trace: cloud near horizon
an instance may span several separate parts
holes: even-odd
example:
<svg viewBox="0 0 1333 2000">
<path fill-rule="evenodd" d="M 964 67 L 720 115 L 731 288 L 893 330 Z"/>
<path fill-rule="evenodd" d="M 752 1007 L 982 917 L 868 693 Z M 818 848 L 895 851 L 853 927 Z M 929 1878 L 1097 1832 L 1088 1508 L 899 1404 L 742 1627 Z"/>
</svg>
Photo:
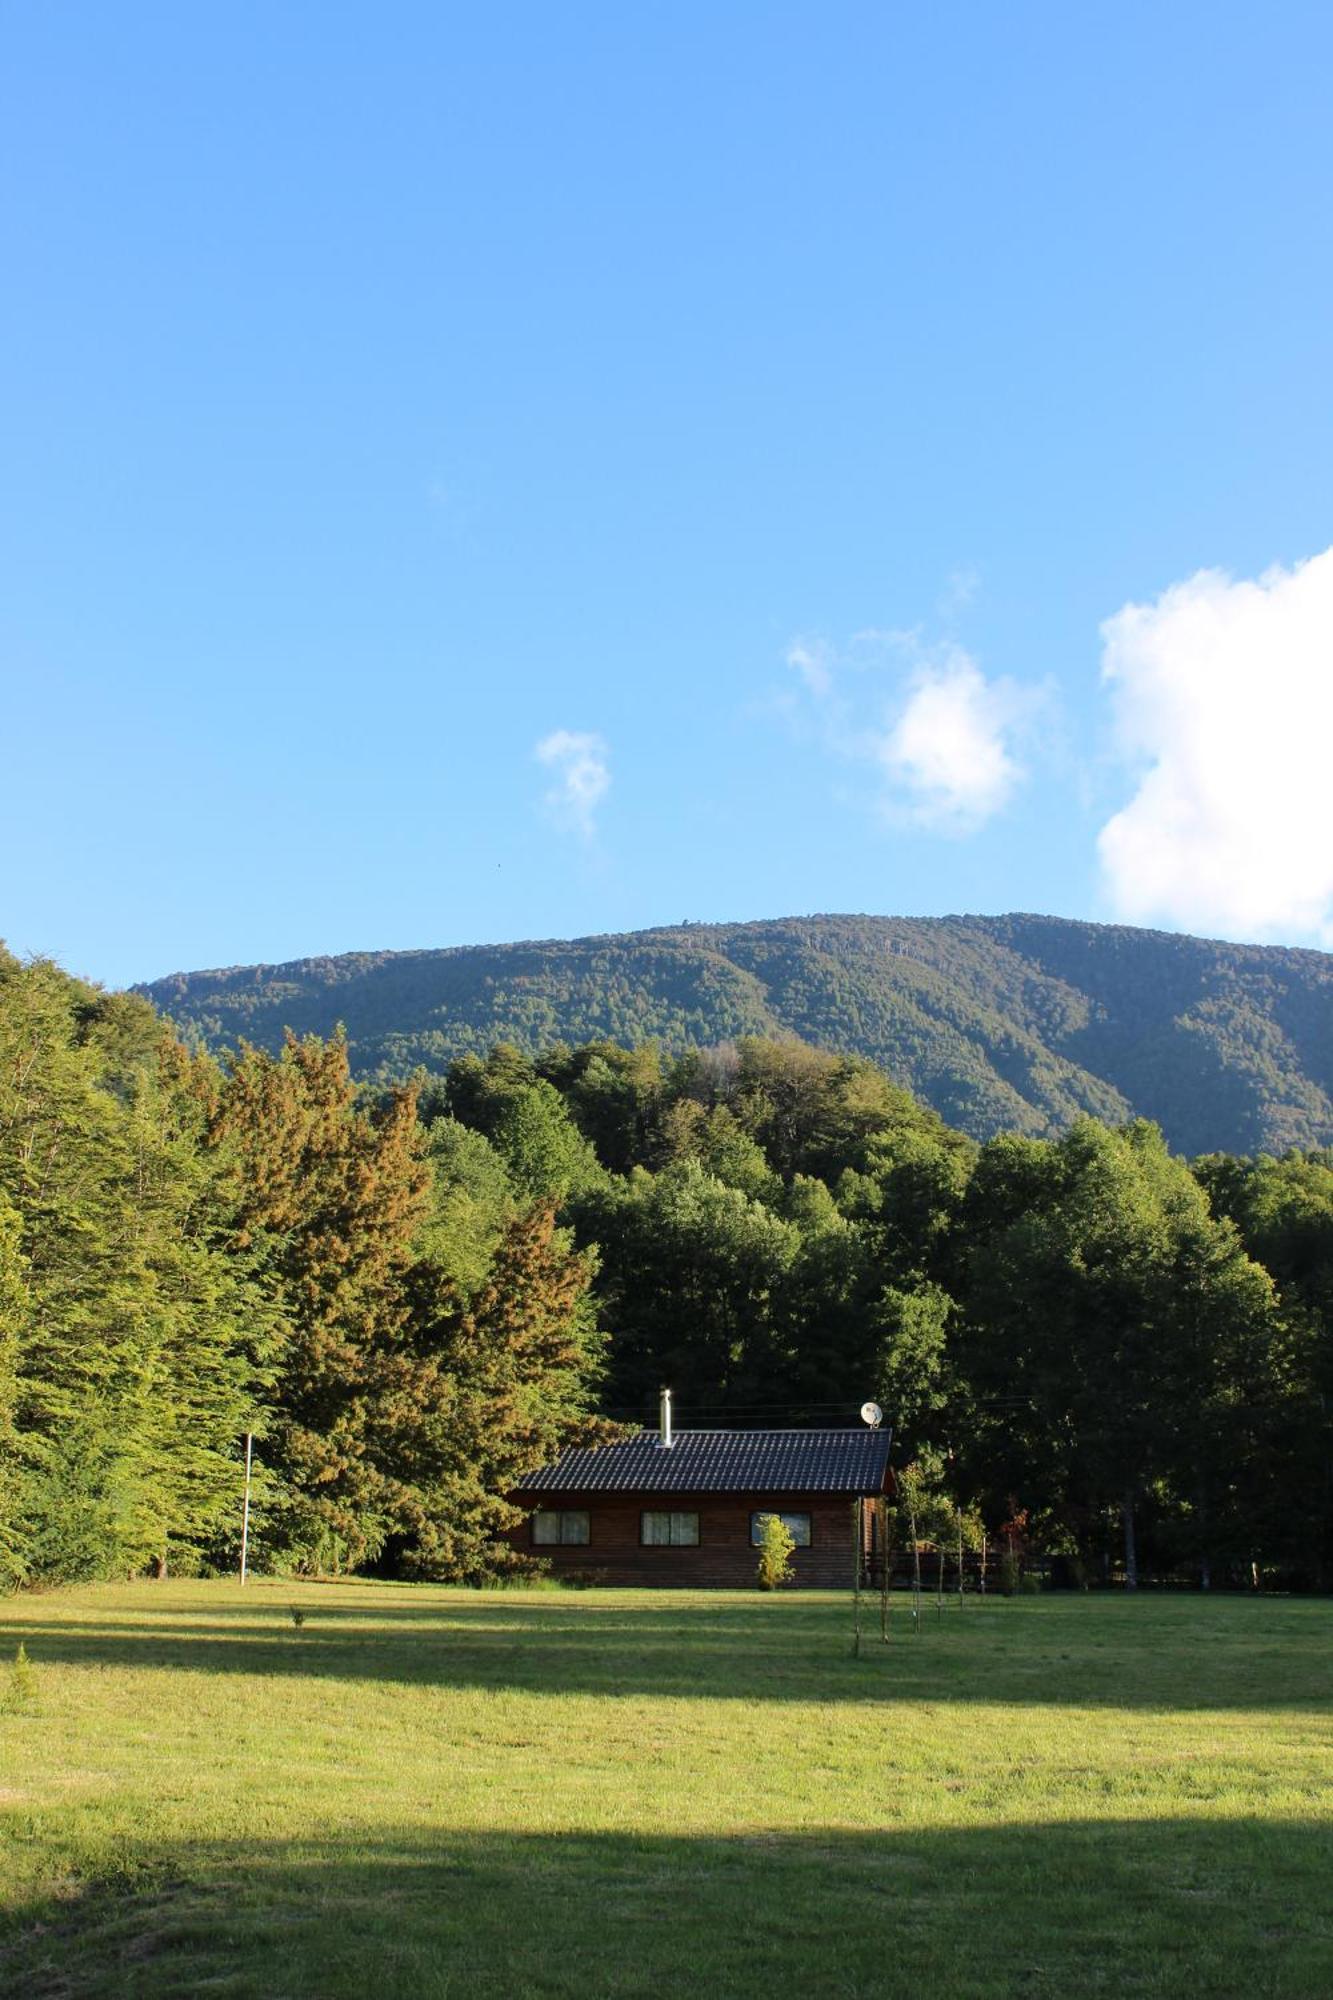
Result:
<svg viewBox="0 0 1333 2000">
<path fill-rule="evenodd" d="M 1026 774 L 1014 751 L 1015 740 L 1039 693 L 1006 680 L 988 680 L 972 656 L 956 644 L 927 650 L 915 632 L 873 631 L 857 634 L 841 657 L 822 641 L 799 639 L 788 648 L 787 663 L 800 680 L 807 709 L 816 715 L 825 745 L 843 757 L 875 764 L 884 782 L 879 804 L 888 818 L 950 835 L 977 831 L 1009 803 Z M 889 674 L 896 684 L 886 701 L 882 681 Z"/>
<path fill-rule="evenodd" d="M 543 802 L 551 819 L 558 825 L 591 840 L 595 832 L 595 812 L 611 785 L 608 744 L 596 733 L 559 729 L 545 736 L 534 748 L 535 759 L 554 773 L 555 783 L 544 793 Z"/>
<path fill-rule="evenodd" d="M 1255 580 L 1235 580 L 1220 570 L 1202 570 L 1147 604 L 1127 604 L 1103 625 L 1103 679 L 1111 691 L 1123 754 L 1145 766 L 1132 799 L 1100 831 L 1098 849 L 1104 880 L 1117 914 L 1131 921 L 1158 920 L 1239 937 L 1296 932 L 1333 945 L 1333 838 L 1329 824 L 1329 745 L 1333 737 L 1333 548 L 1291 568 L 1275 566 Z"/>
</svg>

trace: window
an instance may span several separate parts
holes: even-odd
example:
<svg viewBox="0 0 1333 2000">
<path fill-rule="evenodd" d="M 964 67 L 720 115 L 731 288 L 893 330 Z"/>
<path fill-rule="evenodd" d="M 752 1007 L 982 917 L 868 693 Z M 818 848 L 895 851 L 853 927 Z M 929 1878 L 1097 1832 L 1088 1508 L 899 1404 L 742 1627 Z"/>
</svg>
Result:
<svg viewBox="0 0 1333 2000">
<path fill-rule="evenodd" d="M 770 1513 L 775 1513 L 787 1528 L 797 1547 L 809 1547 L 812 1541 L 812 1518 L 809 1512 L 790 1512 L 774 1510 L 763 1510 L 750 1514 L 750 1542 L 755 1548 L 760 1545 L 763 1523 Z"/>
<path fill-rule="evenodd" d="M 697 1512 L 644 1511 L 641 1515 L 641 1545 L 697 1546 L 699 1542 L 699 1517 Z"/>
<path fill-rule="evenodd" d="M 532 1541 L 535 1546 L 586 1545 L 590 1542 L 590 1518 L 588 1510 L 540 1510 L 534 1514 L 532 1521 Z"/>
</svg>

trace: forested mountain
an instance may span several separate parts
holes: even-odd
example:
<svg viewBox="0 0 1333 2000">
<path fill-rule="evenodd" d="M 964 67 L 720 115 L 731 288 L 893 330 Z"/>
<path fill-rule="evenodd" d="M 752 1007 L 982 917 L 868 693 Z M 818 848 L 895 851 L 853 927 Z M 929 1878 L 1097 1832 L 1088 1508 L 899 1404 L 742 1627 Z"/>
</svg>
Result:
<svg viewBox="0 0 1333 2000">
<path fill-rule="evenodd" d="M 355 1075 L 387 1083 L 421 1068 L 441 1074 L 459 1053 L 483 1053 L 501 1039 L 532 1055 L 556 1043 L 605 1038 L 629 1047 L 657 1039 L 668 1052 L 742 1037 L 794 1035 L 827 1049 L 869 1056 L 954 1126 L 982 1140 L 1002 1131 L 1049 1137 L 1086 1113 L 1115 1123 L 1137 1114 L 1158 1122 L 1177 1151 L 1276 1152 L 1333 1143 L 1333 956 L 1314 951 L 1220 943 L 1163 933 L 1024 915 L 927 919 L 831 916 L 729 925 L 685 925 L 617 936 L 431 951 L 369 953 L 169 976 L 141 989 L 193 1039 L 218 1049 L 243 1039 L 276 1051 L 286 1028 L 326 1035 L 343 1023 Z"/>
</svg>

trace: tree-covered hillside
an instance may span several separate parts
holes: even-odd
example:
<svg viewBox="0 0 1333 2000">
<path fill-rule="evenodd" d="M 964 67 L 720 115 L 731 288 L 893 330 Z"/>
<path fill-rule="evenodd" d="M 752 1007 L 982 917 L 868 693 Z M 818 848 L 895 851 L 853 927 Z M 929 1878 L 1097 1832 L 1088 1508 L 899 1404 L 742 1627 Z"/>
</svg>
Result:
<svg viewBox="0 0 1333 2000">
<path fill-rule="evenodd" d="M 343 1023 L 356 1075 L 387 1082 L 508 1040 L 528 1052 L 602 1037 L 631 1047 L 655 1038 L 669 1051 L 751 1035 L 792 1035 L 833 1050 L 868 1055 L 955 1126 L 982 1140 L 1002 1131 L 1050 1136 L 1085 1112 L 1115 1123 L 1135 1114 L 1156 1120 L 1178 1151 L 1272 1151 L 1333 1144 L 1333 957 L 1319 952 L 1243 945 L 1026 915 L 929 919 L 830 916 L 730 925 L 688 925 L 616 936 L 434 951 L 370 953 L 170 976 L 142 989 L 192 1037 L 218 1049 L 244 1039 L 276 1051 L 285 1029 L 324 1034 Z"/>
</svg>

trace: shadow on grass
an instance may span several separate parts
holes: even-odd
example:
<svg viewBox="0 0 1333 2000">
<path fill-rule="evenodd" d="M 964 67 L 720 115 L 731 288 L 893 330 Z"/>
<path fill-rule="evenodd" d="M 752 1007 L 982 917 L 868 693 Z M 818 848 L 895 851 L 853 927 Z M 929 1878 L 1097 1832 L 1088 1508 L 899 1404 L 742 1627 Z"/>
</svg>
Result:
<svg viewBox="0 0 1333 2000">
<path fill-rule="evenodd" d="M 215 1845 L 126 1857 L 116 1877 L 76 1884 L 64 1898 L 14 1914 L 0 1933 L 0 1990 L 34 2000 L 130 1996 L 143 2000 L 202 1993 L 311 2000 L 669 2000 L 784 2000 L 785 1995 L 970 2000 L 1069 1994 L 1325 1996 L 1333 1989 L 1333 1828 L 1328 1823 L 1178 1819 L 854 1834 L 843 1831 L 708 1839 L 604 1834 L 348 1836 L 300 1844 Z"/>
<path fill-rule="evenodd" d="M 434 1593 L 410 1603 L 393 1591 L 339 1600 L 335 1590 L 260 1593 L 156 1604 L 146 1586 L 110 1609 L 106 1618 L 43 1616 L 33 1601 L 0 1627 L 0 1655 L 22 1639 L 35 1663 L 381 1682 L 444 1688 L 506 1689 L 541 1694 L 627 1695 L 812 1702 L 941 1700 L 1162 1709 L 1327 1708 L 1333 1604 L 1184 1599 L 1130 1604 L 1073 1598 L 950 1606 L 940 1620 L 928 1605 L 915 1638 L 905 1600 L 894 1603 L 891 1644 L 880 1643 L 876 1606 L 865 1612 L 862 1654 L 852 1657 L 850 1606 L 835 1599 L 714 1597 L 627 1604 L 610 1594 Z M 288 1597 L 300 1601 L 304 1623 L 294 1627 Z"/>
</svg>

